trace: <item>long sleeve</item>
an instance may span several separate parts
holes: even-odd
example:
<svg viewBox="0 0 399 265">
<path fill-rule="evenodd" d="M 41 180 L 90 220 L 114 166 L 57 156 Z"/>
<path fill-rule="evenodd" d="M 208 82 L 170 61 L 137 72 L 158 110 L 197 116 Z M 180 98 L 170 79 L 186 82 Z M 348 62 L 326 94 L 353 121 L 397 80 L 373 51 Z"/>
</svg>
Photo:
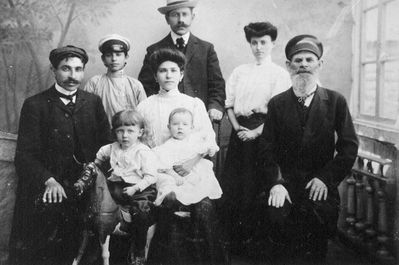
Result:
<svg viewBox="0 0 399 265">
<path fill-rule="evenodd" d="M 91 93 L 95 93 L 95 89 L 97 85 L 97 83 L 99 80 L 100 75 L 99 77 L 98 75 L 93 77 L 88 80 L 83 88 L 83 90 L 88 92 Z"/>
<path fill-rule="evenodd" d="M 156 156 L 152 150 L 142 150 L 138 152 L 141 159 L 141 172 L 143 176 L 142 180 L 137 183 L 137 185 L 140 189 L 140 192 L 144 190 L 149 186 L 156 183 L 157 179 L 157 167 L 156 169 L 157 161 Z"/>
<path fill-rule="evenodd" d="M 45 163 L 44 156 L 45 150 L 43 150 L 43 146 L 40 137 L 43 133 L 40 125 L 42 121 L 40 119 L 40 110 L 34 105 L 37 103 L 28 99 L 24 103 L 21 111 L 15 160 L 16 171 L 19 177 L 27 176 L 31 179 L 25 181 L 35 185 L 40 184 L 44 185 L 45 181 L 51 177 L 56 177 L 53 172 L 48 171 L 43 163 Z"/>
<path fill-rule="evenodd" d="M 136 91 L 137 95 L 137 102 L 139 103 L 146 99 L 147 97 L 147 95 L 141 82 L 139 80 L 137 83 L 137 87 Z M 134 90 L 133 93 L 135 92 Z"/>
<path fill-rule="evenodd" d="M 97 136 L 97 140 L 98 148 L 111 142 L 112 142 L 112 138 L 111 133 L 109 121 L 102 102 L 100 97 L 96 96 L 97 100 L 96 101 L 96 112 L 97 116 L 96 119 L 98 122 L 98 126 L 96 130 Z"/>
<path fill-rule="evenodd" d="M 268 112 L 267 112 L 264 124 L 266 124 L 263 129 L 262 133 L 259 138 L 259 149 L 258 154 L 262 175 L 267 178 L 264 182 L 268 186 L 272 187 L 273 185 L 286 183 L 281 176 L 279 166 L 275 159 L 276 145 L 278 134 L 278 121 L 276 115 L 276 110 L 273 106 L 273 100 L 271 100 L 268 105 Z"/>
<path fill-rule="evenodd" d="M 205 140 L 208 144 L 213 146 L 217 146 L 216 141 L 216 136 L 212 126 L 212 124 L 207 113 L 205 106 L 201 100 L 197 98 L 195 98 L 194 107 L 193 109 L 194 111 L 193 115 L 194 119 L 194 130 L 200 133 L 204 136 Z"/>
<path fill-rule="evenodd" d="M 315 175 L 327 185 L 331 185 L 333 187 L 337 187 L 339 184 L 350 171 L 356 158 L 358 149 L 358 141 L 348 106 L 344 97 L 340 96 L 337 101 L 335 130 L 337 134 L 337 139 L 335 147 L 336 153 L 333 160 L 330 161 Z"/>
<path fill-rule="evenodd" d="M 214 49 L 213 45 L 211 45 L 208 54 L 207 64 L 208 82 L 208 109 L 215 109 L 219 110 L 223 112 L 224 110 L 224 102 L 226 97 L 225 92 L 225 82 L 223 78 L 222 73 L 220 69 L 219 62 L 217 55 Z"/>
<path fill-rule="evenodd" d="M 234 107 L 235 97 L 235 91 L 237 83 L 237 75 L 235 69 L 234 69 L 232 73 L 228 79 L 226 86 L 226 95 L 225 106 L 226 108 L 230 108 Z"/>
</svg>

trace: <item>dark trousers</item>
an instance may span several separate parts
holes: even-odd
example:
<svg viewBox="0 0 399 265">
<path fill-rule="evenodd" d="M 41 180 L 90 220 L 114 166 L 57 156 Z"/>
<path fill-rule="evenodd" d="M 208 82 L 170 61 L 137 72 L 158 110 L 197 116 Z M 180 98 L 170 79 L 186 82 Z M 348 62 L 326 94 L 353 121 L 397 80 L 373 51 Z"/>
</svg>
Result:
<svg viewBox="0 0 399 265">
<path fill-rule="evenodd" d="M 159 209 L 156 235 L 154 237 L 154 247 L 150 250 L 155 255 L 149 258 L 149 264 L 171 264 L 175 265 L 182 264 L 219 264 L 222 258 L 218 233 L 219 232 L 215 210 L 214 202 L 207 197 L 194 205 L 184 206 L 173 197 L 167 196 Z M 191 214 L 190 218 L 183 218 L 174 214 L 175 211 L 189 211 Z"/>
<path fill-rule="evenodd" d="M 302 200 L 293 200 L 293 205 L 286 201 L 282 208 L 277 208 L 265 205 L 268 224 L 266 234 L 272 246 L 271 252 L 275 259 L 286 259 L 303 260 L 310 263 L 321 264 L 325 262 L 327 251 L 327 246 L 328 238 L 334 234 L 337 222 L 338 211 L 336 205 L 332 205 L 330 200 L 315 202 L 304 197 Z"/>
<path fill-rule="evenodd" d="M 148 187 L 144 190 L 140 192 L 135 193 L 133 196 L 129 196 L 123 193 L 123 189 L 133 185 L 128 183 L 120 181 L 116 182 L 112 181 L 107 181 L 108 187 L 112 196 L 116 203 L 123 206 L 128 208 L 130 213 L 132 217 L 132 222 L 129 228 L 134 240 L 135 247 L 135 251 L 143 255 L 145 247 L 148 228 L 154 223 L 154 219 L 152 211 L 153 207 L 154 209 L 153 202 L 156 197 L 157 192 L 154 185 Z"/>
</svg>

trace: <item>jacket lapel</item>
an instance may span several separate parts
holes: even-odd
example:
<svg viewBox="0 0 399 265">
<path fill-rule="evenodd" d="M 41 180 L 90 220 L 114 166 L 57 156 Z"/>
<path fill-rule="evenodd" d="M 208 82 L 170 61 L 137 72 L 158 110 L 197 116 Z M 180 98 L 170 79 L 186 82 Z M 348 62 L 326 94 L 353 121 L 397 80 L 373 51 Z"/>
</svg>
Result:
<svg viewBox="0 0 399 265">
<path fill-rule="evenodd" d="M 291 87 L 289 91 L 287 91 L 288 95 L 285 99 L 286 101 L 284 105 L 284 116 L 287 121 L 288 121 L 287 124 L 295 131 L 302 131 L 301 127 L 299 114 L 297 110 L 297 106 L 296 97 L 294 93 L 292 88 Z"/>
<path fill-rule="evenodd" d="M 76 113 L 85 105 L 86 99 L 84 92 L 83 94 L 79 87 L 79 89 L 77 91 L 75 104 L 74 111 Z"/>
<path fill-rule="evenodd" d="M 55 85 L 54 85 L 49 89 L 48 98 L 49 102 L 53 102 L 55 107 L 59 108 L 65 112 L 71 113 L 70 112 L 70 110 L 68 108 L 62 101 L 59 97 L 56 92 Z"/>
<path fill-rule="evenodd" d="M 173 40 L 171 36 L 171 34 L 168 34 L 162 41 L 161 40 L 162 44 L 161 46 L 164 47 L 175 48 L 176 50 L 176 47 L 173 42 Z"/>
<path fill-rule="evenodd" d="M 312 138 L 313 138 L 315 134 L 322 125 L 324 121 L 327 111 L 327 104 L 328 96 L 326 92 L 323 88 L 319 87 L 318 87 L 314 96 L 313 101 L 311 105 L 311 109 L 309 111 L 308 119 L 305 128 L 303 138 L 303 143 L 308 141 Z"/>
<path fill-rule="evenodd" d="M 191 32 L 190 35 L 187 45 L 186 50 L 186 55 L 185 53 L 186 59 L 186 66 L 190 62 L 196 50 L 196 46 L 198 42 L 197 36 L 196 38 Z"/>
</svg>

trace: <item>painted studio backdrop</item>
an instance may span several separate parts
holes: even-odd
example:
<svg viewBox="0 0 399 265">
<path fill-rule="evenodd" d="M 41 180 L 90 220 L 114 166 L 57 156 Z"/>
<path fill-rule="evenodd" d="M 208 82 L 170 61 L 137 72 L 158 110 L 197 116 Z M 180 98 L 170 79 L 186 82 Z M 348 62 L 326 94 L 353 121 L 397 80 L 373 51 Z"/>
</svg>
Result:
<svg viewBox="0 0 399 265">
<path fill-rule="evenodd" d="M 90 54 L 85 76 L 86 80 L 96 74 L 105 72 L 97 46 L 100 38 L 111 33 L 117 33 L 130 38 L 132 45 L 126 73 L 136 78 L 142 65 L 146 47 L 164 37 L 170 31 L 165 19 L 156 9 L 166 4 L 166 0 L 9 0 L 0 0 L 0 130 L 13 133 L 17 132 L 20 109 L 25 98 L 49 87 L 53 82 L 53 76 L 49 69 L 48 55 L 50 50 L 58 46 L 72 44 L 84 48 Z M 349 0 L 331 0 L 327 1 L 307 0 L 296 1 L 282 0 L 251 0 L 247 1 L 235 0 L 224 1 L 210 0 L 200 0 L 195 10 L 196 16 L 192 26 L 192 32 L 199 37 L 213 43 L 218 54 L 223 74 L 226 80 L 233 68 L 243 63 L 251 62 L 253 57 L 244 36 L 243 27 L 250 22 L 269 20 L 279 28 L 279 34 L 273 56 L 275 62 L 284 66 L 285 59 L 283 50 L 287 41 L 296 34 L 307 33 L 317 35 L 325 45 L 325 59 L 327 63 L 322 78 L 323 84 L 338 90 L 348 98 L 351 94 L 351 75 L 352 27 L 353 23 L 352 12 L 353 3 Z"/>
</svg>

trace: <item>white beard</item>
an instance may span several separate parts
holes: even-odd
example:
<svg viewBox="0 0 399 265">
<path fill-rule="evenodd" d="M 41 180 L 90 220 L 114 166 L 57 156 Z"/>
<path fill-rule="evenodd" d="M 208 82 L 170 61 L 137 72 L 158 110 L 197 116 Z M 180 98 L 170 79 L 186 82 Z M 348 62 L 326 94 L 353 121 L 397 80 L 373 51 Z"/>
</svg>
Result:
<svg viewBox="0 0 399 265">
<path fill-rule="evenodd" d="M 316 78 L 313 74 L 307 73 L 302 73 L 300 74 L 295 74 L 291 76 L 292 82 L 292 86 L 295 94 L 300 97 L 302 96 L 306 96 L 310 90 L 314 88 L 314 87 L 317 83 L 317 79 Z"/>
</svg>

